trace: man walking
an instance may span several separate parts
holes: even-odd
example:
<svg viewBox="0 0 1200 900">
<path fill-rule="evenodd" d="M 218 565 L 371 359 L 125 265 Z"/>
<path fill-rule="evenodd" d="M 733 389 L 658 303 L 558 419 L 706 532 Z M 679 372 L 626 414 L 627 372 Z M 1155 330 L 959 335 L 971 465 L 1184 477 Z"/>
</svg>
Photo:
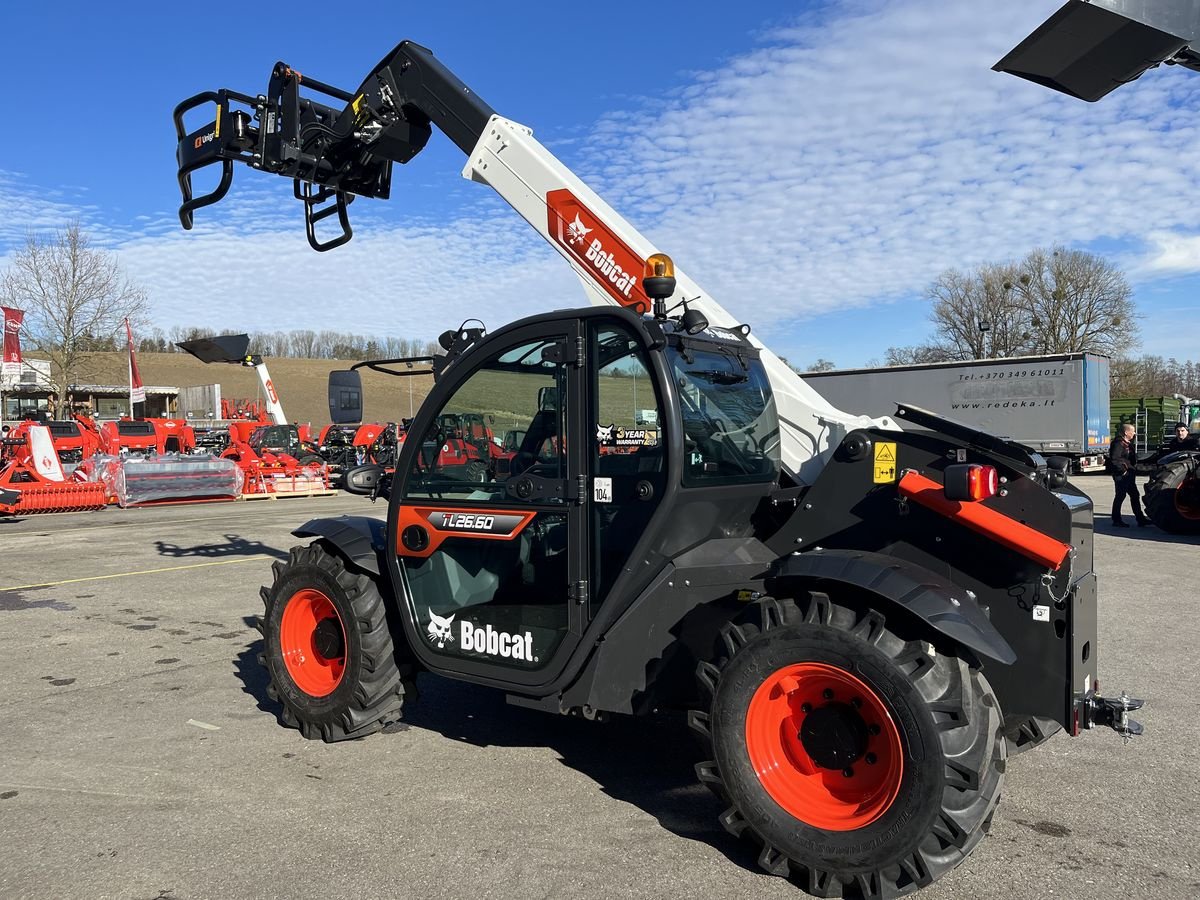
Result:
<svg viewBox="0 0 1200 900">
<path fill-rule="evenodd" d="M 1130 527 L 1122 518 L 1121 508 L 1125 498 L 1129 498 L 1131 508 L 1139 527 L 1145 527 L 1149 523 L 1142 510 L 1136 484 L 1136 460 L 1133 442 L 1136 428 L 1131 424 L 1125 424 L 1110 444 L 1109 453 L 1109 468 L 1113 478 L 1116 491 L 1112 509 L 1112 522 L 1115 527 Z"/>
</svg>

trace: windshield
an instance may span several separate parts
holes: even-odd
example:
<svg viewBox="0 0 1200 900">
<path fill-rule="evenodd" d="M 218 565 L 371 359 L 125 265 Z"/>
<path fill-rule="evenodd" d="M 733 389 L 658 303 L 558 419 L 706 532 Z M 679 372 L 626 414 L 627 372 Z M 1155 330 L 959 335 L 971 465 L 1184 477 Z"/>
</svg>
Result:
<svg viewBox="0 0 1200 900">
<path fill-rule="evenodd" d="M 696 348 L 685 345 L 669 348 L 668 355 L 680 399 L 685 440 L 683 478 L 684 486 L 770 481 L 777 477 L 780 463 L 779 425 L 771 388 L 760 360 L 737 355 L 736 349 Z"/>
</svg>

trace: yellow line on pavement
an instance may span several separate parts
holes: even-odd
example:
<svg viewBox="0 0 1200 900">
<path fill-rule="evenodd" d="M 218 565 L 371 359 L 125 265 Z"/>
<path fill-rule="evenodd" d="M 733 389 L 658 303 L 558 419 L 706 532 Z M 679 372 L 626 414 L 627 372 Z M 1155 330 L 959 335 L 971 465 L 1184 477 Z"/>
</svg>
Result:
<svg viewBox="0 0 1200 900">
<path fill-rule="evenodd" d="M 242 557 L 236 559 L 175 566 L 131 572 L 93 576 L 50 582 L 0 587 L 0 591 L 11 591 L 47 587 L 132 576 L 153 574 L 206 567 L 232 564 L 274 558 L 268 555 L 261 555 Z"/>
</svg>

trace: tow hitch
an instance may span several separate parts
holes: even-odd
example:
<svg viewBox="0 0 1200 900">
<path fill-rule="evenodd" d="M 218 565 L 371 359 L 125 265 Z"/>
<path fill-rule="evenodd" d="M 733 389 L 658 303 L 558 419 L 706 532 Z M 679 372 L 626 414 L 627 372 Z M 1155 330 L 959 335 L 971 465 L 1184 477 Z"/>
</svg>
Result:
<svg viewBox="0 0 1200 900">
<path fill-rule="evenodd" d="M 1105 698 L 1090 692 L 1081 702 L 1082 714 L 1077 717 L 1076 734 L 1080 727 L 1088 729 L 1104 726 L 1112 728 L 1126 740 L 1143 734 L 1143 725 L 1129 717 L 1129 712 L 1141 708 L 1144 704 L 1144 700 L 1131 698 L 1123 692 L 1119 698 Z"/>
</svg>

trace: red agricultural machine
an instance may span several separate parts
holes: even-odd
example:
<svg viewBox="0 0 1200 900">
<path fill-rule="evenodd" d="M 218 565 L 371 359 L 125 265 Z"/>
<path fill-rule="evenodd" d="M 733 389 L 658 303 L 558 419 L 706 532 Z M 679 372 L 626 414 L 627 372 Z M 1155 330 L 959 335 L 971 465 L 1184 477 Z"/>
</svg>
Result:
<svg viewBox="0 0 1200 900">
<path fill-rule="evenodd" d="M 103 449 L 103 439 L 93 420 L 85 416 L 77 416 L 72 420 L 50 421 L 46 423 L 54 447 L 65 470 L 71 470 L 84 460 L 100 452 L 108 452 Z M 20 433 L 25 423 L 14 429 L 13 435 Z"/>
<path fill-rule="evenodd" d="M 251 422 L 234 422 L 229 425 L 230 442 L 221 454 L 221 458 L 234 461 L 242 471 L 244 478 L 243 495 L 314 493 L 329 490 L 328 477 L 325 464 L 316 451 L 316 446 L 309 440 L 307 427 L 287 424 L 279 425 L 262 425 Z"/>
<path fill-rule="evenodd" d="M 398 446 L 404 441 L 404 432 L 399 429 L 396 423 L 348 423 L 327 425 L 321 430 L 317 444 L 317 452 L 327 464 L 331 479 L 339 479 L 345 471 L 359 465 L 374 464 L 389 470 L 394 467 Z"/>
<path fill-rule="evenodd" d="M 222 458 L 236 462 L 244 475 L 243 496 L 322 493 L 329 489 L 326 467 L 306 427 L 288 423 L 268 369 L 261 356 L 249 353 L 249 337 L 245 333 L 176 343 L 178 347 L 205 363 L 233 364 L 256 369 L 266 399 L 262 407 L 253 407 L 255 418 L 249 421 L 234 421 L 228 426 L 229 441 L 220 454 Z"/>
<path fill-rule="evenodd" d="M 108 504 L 108 494 L 102 484 L 80 480 L 64 473 L 49 427 L 24 421 L 0 442 L 0 487 L 4 492 L 0 497 L 0 514 L 23 514 L 101 509 Z"/>
<path fill-rule="evenodd" d="M 197 449 L 196 435 L 187 420 L 158 418 L 141 419 L 123 419 L 105 422 L 99 426 L 101 452 L 115 456 L 137 455 L 142 456 L 160 455 L 169 453 L 190 454 Z"/>
</svg>

